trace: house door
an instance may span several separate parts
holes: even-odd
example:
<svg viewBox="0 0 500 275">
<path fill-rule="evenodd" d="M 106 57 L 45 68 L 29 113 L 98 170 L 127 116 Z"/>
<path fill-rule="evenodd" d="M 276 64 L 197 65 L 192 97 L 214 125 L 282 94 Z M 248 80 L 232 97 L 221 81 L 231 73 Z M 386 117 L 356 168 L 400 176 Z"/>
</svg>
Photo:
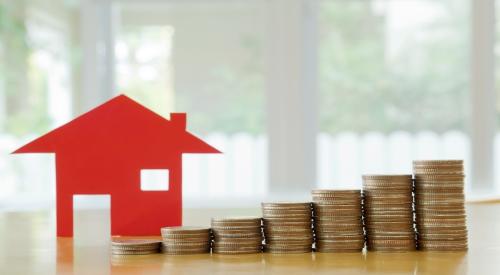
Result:
<svg viewBox="0 0 500 275">
<path fill-rule="evenodd" d="M 74 244 L 76 246 L 101 246 L 109 244 L 111 232 L 110 208 L 111 202 L 111 195 L 73 195 L 73 222 Z"/>
</svg>

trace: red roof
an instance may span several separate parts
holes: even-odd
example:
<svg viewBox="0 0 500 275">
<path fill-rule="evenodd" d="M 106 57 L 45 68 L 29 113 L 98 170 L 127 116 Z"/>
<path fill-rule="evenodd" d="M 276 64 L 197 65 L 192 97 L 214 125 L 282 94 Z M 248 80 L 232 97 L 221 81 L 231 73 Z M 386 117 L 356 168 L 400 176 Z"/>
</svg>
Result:
<svg viewBox="0 0 500 275">
<path fill-rule="evenodd" d="M 169 152 L 184 153 L 221 153 L 219 151 L 192 134 L 186 131 L 186 115 L 182 113 L 170 114 L 172 119 L 168 120 L 150 110 L 124 95 L 119 95 L 86 113 L 38 138 L 18 149 L 14 153 L 47 153 L 61 151 L 87 150 L 89 146 L 98 150 L 125 150 L 148 150 L 153 152 L 156 146 L 163 154 L 167 148 Z"/>
</svg>

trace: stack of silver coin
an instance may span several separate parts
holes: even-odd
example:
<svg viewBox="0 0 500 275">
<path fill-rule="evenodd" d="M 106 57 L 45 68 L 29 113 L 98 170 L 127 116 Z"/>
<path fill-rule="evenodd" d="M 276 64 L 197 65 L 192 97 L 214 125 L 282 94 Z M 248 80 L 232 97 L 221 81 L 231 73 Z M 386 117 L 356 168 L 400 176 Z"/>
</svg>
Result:
<svg viewBox="0 0 500 275">
<path fill-rule="evenodd" d="M 365 239 L 363 229 L 361 203 L 361 191 L 359 190 L 312 190 L 313 204 L 313 214 L 315 238 L 315 247 L 317 252 L 353 252 L 360 251 L 364 248 Z"/>
<path fill-rule="evenodd" d="M 262 253 L 262 243 L 263 239 L 261 222 L 263 218 L 257 217 L 227 217 L 223 218 L 212 218 L 211 222 L 213 237 L 212 252 L 220 254 L 237 254 Z"/>
<path fill-rule="evenodd" d="M 421 160 L 413 162 L 413 167 L 415 178 L 415 201 L 417 232 L 417 242 L 419 250 L 454 251 L 460 251 L 467 250 L 468 244 L 465 207 L 464 202 L 464 172 L 462 160 Z"/>
<path fill-rule="evenodd" d="M 411 251 L 416 249 L 414 223 L 413 214 L 412 175 L 363 175 L 363 204 L 364 222 L 366 233 L 366 239 L 367 249 L 371 251 Z"/>
<path fill-rule="evenodd" d="M 312 211 L 310 202 L 297 203 L 295 202 L 282 202 L 280 203 L 262 203 L 265 244 L 264 251 L 271 253 L 306 253 L 312 251 L 313 238 L 312 223 Z"/>
<path fill-rule="evenodd" d="M 113 239 L 111 243 L 111 248 L 112 254 L 117 255 L 142 255 L 158 253 L 160 252 L 160 246 L 161 242 L 159 240 L 145 239 Z"/>
<path fill-rule="evenodd" d="M 165 227 L 161 228 L 161 234 L 163 239 L 162 248 L 163 253 L 170 254 L 193 254 L 208 253 L 210 252 L 211 234 L 210 228 L 204 227 L 181 226 L 177 227 Z"/>
</svg>

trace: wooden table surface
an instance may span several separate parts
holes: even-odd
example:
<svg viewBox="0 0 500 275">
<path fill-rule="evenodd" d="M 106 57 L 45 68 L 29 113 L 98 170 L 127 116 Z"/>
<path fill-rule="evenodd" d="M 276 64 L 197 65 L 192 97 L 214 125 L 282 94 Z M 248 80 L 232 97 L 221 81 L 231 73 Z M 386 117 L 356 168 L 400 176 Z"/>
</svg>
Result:
<svg viewBox="0 0 500 275">
<path fill-rule="evenodd" d="M 467 204 L 469 235 L 469 252 L 424 252 L 390 253 L 371 252 L 357 253 L 315 253 L 288 255 L 258 254 L 237 256 L 208 254 L 202 255 L 171 256 L 162 254 L 139 256 L 123 256 L 117 257 L 110 255 L 108 242 L 89 245 L 78 245 L 70 238 L 54 238 L 53 214 L 46 212 L 14 212 L 0 213 L 0 274 L 53 274 L 57 273 L 96 274 L 126 273 L 133 274 L 233 274 L 238 273 L 261 274 L 357 274 L 362 273 L 385 274 L 500 274 L 500 203 Z"/>
</svg>

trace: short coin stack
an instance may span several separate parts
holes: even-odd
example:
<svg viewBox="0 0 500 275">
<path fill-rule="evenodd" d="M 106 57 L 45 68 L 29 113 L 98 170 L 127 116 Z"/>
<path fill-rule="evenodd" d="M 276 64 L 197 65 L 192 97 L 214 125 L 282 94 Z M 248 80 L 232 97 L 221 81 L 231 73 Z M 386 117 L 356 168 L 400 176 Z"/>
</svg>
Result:
<svg viewBox="0 0 500 275">
<path fill-rule="evenodd" d="M 111 243 L 112 254 L 117 255 L 142 255 L 158 253 L 160 252 L 160 241 L 143 239 L 145 240 L 133 239 L 114 239 Z"/>
<path fill-rule="evenodd" d="M 363 230 L 361 204 L 361 190 L 312 190 L 313 204 L 313 213 L 316 251 L 321 252 L 358 252 L 363 249 L 365 240 Z"/>
<path fill-rule="evenodd" d="M 212 243 L 213 253 L 224 254 L 237 254 L 260 253 L 262 252 L 262 243 L 263 239 L 261 226 L 262 218 L 258 217 L 229 217 L 225 218 L 212 218 L 211 223 L 213 235 L 213 245 Z"/>
<path fill-rule="evenodd" d="M 366 239 L 367 249 L 371 251 L 411 251 L 416 249 L 415 236 L 413 218 L 412 175 L 363 175 L 363 204 L 364 222 L 367 236 Z"/>
<path fill-rule="evenodd" d="M 466 222 L 466 216 L 464 204 L 464 183 L 463 160 L 422 160 L 413 162 L 413 168 L 415 176 L 415 199 L 417 234 L 417 242 L 419 250 L 456 251 L 467 250 L 468 244 Z"/>
<path fill-rule="evenodd" d="M 191 254 L 210 253 L 210 247 L 211 235 L 210 228 L 185 226 L 180 226 L 178 227 L 165 227 L 161 228 L 161 234 L 163 239 L 162 248 L 163 253 L 172 254 Z"/>
<path fill-rule="evenodd" d="M 284 202 L 280 203 L 262 203 L 262 207 L 264 222 L 265 247 L 263 251 L 273 253 L 306 253 L 312 251 L 313 236 L 312 227 L 312 211 L 310 202 L 297 203 L 293 202 Z"/>
</svg>

